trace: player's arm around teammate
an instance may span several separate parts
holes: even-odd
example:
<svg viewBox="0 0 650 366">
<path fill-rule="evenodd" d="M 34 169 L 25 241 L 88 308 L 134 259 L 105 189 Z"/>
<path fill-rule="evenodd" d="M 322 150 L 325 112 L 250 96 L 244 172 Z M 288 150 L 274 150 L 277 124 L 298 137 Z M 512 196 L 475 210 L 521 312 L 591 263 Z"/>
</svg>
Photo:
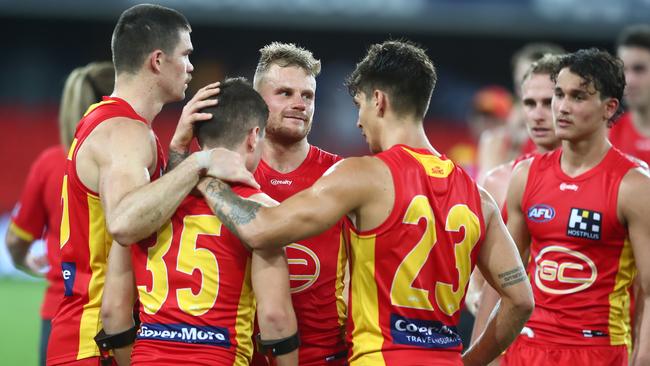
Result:
<svg viewBox="0 0 650 366">
<path fill-rule="evenodd" d="M 224 224 L 254 248 L 270 247 L 290 243 L 301 238 L 314 235 L 327 228 L 348 212 L 351 218 L 362 217 L 370 222 L 361 223 L 372 227 L 382 222 L 387 213 L 382 208 L 380 197 L 385 197 L 393 180 L 387 167 L 378 159 L 369 157 L 347 159 L 335 165 L 310 188 L 290 198 L 276 208 L 264 208 L 257 204 L 240 199 L 232 194 L 227 185 L 215 179 L 200 187 L 206 198 Z M 492 317 L 486 330 L 477 343 L 463 356 L 467 365 L 482 364 L 494 358 L 508 346 L 520 331 L 533 309 L 532 292 L 515 247 L 505 229 L 495 204 L 486 192 L 482 192 L 483 209 L 487 226 L 486 243 L 480 254 L 479 264 L 485 272 L 489 283 L 496 287 L 503 299 L 499 308 Z"/>
<path fill-rule="evenodd" d="M 118 121 L 100 126 L 83 145 L 79 153 L 84 151 L 99 164 L 95 167 L 86 164 L 85 170 L 96 168 L 96 179 L 90 183 L 99 186 L 100 197 L 105 211 L 108 229 L 117 243 L 129 245 L 153 233 L 169 219 L 176 208 L 198 181 L 201 175 L 207 168 L 207 174 L 220 174 L 213 169 L 208 169 L 212 159 L 241 159 L 238 155 L 224 149 L 217 149 L 206 152 L 194 153 L 193 158 L 178 163 L 178 167 L 154 182 L 150 182 L 150 166 L 156 166 L 155 136 L 148 127 L 139 122 L 122 118 Z M 110 335 L 122 333 L 133 327 L 132 311 L 136 295 L 131 264 L 130 249 L 119 245 L 113 245 L 110 251 L 104 291 L 107 295 L 102 297 L 101 316 L 105 332 Z M 214 90 L 218 84 L 211 84 L 199 90 L 188 103 L 179 122 L 180 129 L 205 116 L 197 111 L 207 105 L 206 94 L 216 94 Z M 115 358 L 121 365 L 129 363 L 131 345 L 115 350 Z M 240 176 L 250 183 L 254 180 L 248 171 L 242 171 Z M 107 153 L 101 154 L 101 146 L 113 146 Z M 79 174 L 83 181 L 83 169 Z M 150 141 L 149 145 L 141 142 Z"/>
<path fill-rule="evenodd" d="M 643 303 L 643 309 L 650 309 L 650 244 L 650 205 L 647 201 L 650 197 L 650 176 L 641 167 L 627 172 L 620 185 L 617 212 L 620 221 L 627 226 L 637 270 L 637 280 L 642 291 L 643 297 L 637 299 L 638 303 Z M 631 365 L 637 366 L 650 364 L 650 314 L 645 310 L 639 317 L 640 326 L 631 360 Z"/>
</svg>

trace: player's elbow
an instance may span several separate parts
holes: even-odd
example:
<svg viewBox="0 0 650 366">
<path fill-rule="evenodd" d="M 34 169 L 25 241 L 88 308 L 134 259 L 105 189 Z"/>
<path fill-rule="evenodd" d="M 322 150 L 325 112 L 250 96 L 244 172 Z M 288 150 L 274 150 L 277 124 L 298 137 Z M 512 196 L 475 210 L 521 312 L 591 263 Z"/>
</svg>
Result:
<svg viewBox="0 0 650 366">
<path fill-rule="evenodd" d="M 517 296 L 510 299 L 511 304 L 514 312 L 518 314 L 522 318 L 528 319 L 532 315 L 535 305 L 534 298 L 530 286 L 526 286 L 525 292 L 523 289 Z"/>
<path fill-rule="evenodd" d="M 126 220 L 118 218 L 107 221 L 107 229 L 112 238 L 117 242 L 122 245 L 130 245 L 142 239 L 141 237 L 137 236 L 135 232 Z"/>
<path fill-rule="evenodd" d="M 286 304 L 275 304 L 275 306 L 259 306 L 257 310 L 258 312 L 258 320 L 260 324 L 260 331 L 263 339 L 274 339 L 286 337 L 296 332 L 296 323 L 294 311 L 289 300 Z"/>
<path fill-rule="evenodd" d="M 272 248 L 274 243 L 271 239 L 270 235 L 264 230 L 258 230 L 258 228 L 252 226 L 245 229 L 247 230 L 239 230 L 237 234 L 251 249 L 256 250 L 263 250 L 267 249 Z"/>
<path fill-rule="evenodd" d="M 109 334 L 121 332 L 133 326 L 133 304 L 129 303 L 129 301 L 118 296 L 110 297 L 107 296 L 103 298 L 100 311 L 101 318 L 104 330 Z"/>
</svg>

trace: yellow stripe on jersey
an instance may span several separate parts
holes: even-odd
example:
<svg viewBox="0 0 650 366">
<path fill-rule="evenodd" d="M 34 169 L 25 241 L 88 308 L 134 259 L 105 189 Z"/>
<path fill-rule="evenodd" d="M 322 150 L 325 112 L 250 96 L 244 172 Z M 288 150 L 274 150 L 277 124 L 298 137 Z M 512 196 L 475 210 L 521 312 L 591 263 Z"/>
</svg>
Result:
<svg viewBox="0 0 650 366">
<path fill-rule="evenodd" d="M 352 355 L 350 359 L 350 366 L 368 365 L 373 366 L 386 366 L 381 351 L 384 341 L 379 324 L 378 293 L 375 277 L 375 253 L 376 235 L 364 236 L 351 232 L 350 238 L 351 258 L 351 293 L 350 298 L 352 314 L 354 325 L 352 332 Z"/>
<path fill-rule="evenodd" d="M 631 349 L 630 306 L 630 298 L 628 293 L 628 289 L 631 285 L 632 281 L 636 274 L 636 268 L 630 241 L 626 238 L 621 252 L 619 262 L 619 266 L 615 281 L 614 289 L 609 296 L 610 311 L 609 312 L 609 327 L 610 341 L 611 345 L 626 345 L 630 351 Z"/>
<path fill-rule="evenodd" d="M 442 160 L 440 157 L 428 154 L 421 154 L 413 151 L 404 147 L 401 148 L 408 153 L 416 159 L 424 168 L 427 175 L 436 178 L 446 178 L 453 171 L 454 167 L 454 163 L 450 160 Z"/>
<path fill-rule="evenodd" d="M 253 316 L 255 313 L 255 302 L 251 284 L 251 259 L 249 258 L 246 264 L 245 274 L 239 301 L 235 326 L 236 335 L 235 337 L 237 344 L 234 366 L 248 366 L 252 357 L 253 349 L 251 337 L 253 332 Z"/>
<path fill-rule="evenodd" d="M 339 239 L 340 242 L 337 263 L 336 277 L 335 288 L 335 292 L 339 325 L 344 327 L 347 316 L 347 307 L 344 299 L 343 292 L 345 289 L 345 282 L 346 266 L 348 258 L 345 243 L 343 236 L 343 232 L 341 232 Z"/>
<path fill-rule="evenodd" d="M 74 152 L 78 142 L 78 138 L 74 138 L 68 151 L 67 160 L 72 160 L 73 155 L 74 157 Z"/>
<path fill-rule="evenodd" d="M 62 185 L 62 191 L 61 195 L 62 205 L 62 217 L 60 227 L 60 249 L 64 247 L 68 242 L 70 238 L 70 224 L 69 217 L 68 194 L 68 175 L 64 175 Z"/>
<path fill-rule="evenodd" d="M 14 235 L 18 237 L 22 240 L 31 243 L 35 239 L 32 234 L 21 228 L 16 224 L 12 221 L 11 222 L 9 226 L 9 231 L 11 231 Z"/>
<path fill-rule="evenodd" d="M 88 231 L 89 235 L 89 261 L 92 274 L 88 286 L 88 302 L 84 305 L 80 323 L 79 338 L 79 346 L 77 359 L 82 359 L 90 357 L 99 356 L 99 351 L 93 338 L 102 328 L 100 313 L 101 301 L 107 264 L 107 258 L 112 243 L 112 239 L 106 228 L 104 213 L 101 204 L 100 199 L 96 196 L 88 194 L 87 203 L 88 203 L 89 223 Z"/>
<path fill-rule="evenodd" d="M 90 105 L 86 111 L 83 116 L 84 117 L 94 110 L 95 109 L 103 105 L 115 103 L 117 101 L 113 100 L 107 100 L 103 101 Z"/>
</svg>

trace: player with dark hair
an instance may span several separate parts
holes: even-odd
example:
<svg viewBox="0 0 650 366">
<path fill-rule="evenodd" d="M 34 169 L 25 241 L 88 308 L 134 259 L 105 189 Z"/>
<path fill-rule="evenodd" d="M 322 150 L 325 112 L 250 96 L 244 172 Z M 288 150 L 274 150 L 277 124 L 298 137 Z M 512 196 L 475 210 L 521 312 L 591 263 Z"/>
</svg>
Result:
<svg viewBox="0 0 650 366">
<path fill-rule="evenodd" d="M 628 112 L 624 113 L 612 127 L 609 136 L 611 143 L 623 152 L 650 163 L 650 25 L 636 25 L 626 28 L 620 35 L 617 44 L 618 55 L 624 64 L 626 83 L 626 89 L 624 97 Z"/>
<path fill-rule="evenodd" d="M 181 204 L 172 217 L 158 232 L 156 239 L 133 246 L 135 282 L 139 291 L 141 324 L 132 355 L 132 364 L 176 365 L 185 361 L 190 354 L 194 365 L 249 365 L 253 350 L 252 335 L 256 304 L 261 332 L 261 342 L 266 344 L 294 336 L 296 341 L 278 353 L 277 365 L 297 365 L 297 330 L 290 299 L 287 263 L 282 248 L 250 252 L 214 215 L 201 196 L 189 195 Z M 254 171 L 261 157 L 261 150 L 268 113 L 267 106 L 259 94 L 242 77 L 221 82 L 218 106 L 202 109 L 200 113 L 211 113 L 212 119 L 194 124 L 195 134 L 204 150 L 220 147 L 229 148 L 242 156 L 247 169 Z M 236 184 L 232 189 L 240 196 L 264 204 L 278 204 L 258 189 Z"/>
<path fill-rule="evenodd" d="M 209 151 L 196 153 L 162 178 L 158 179 L 166 165 L 159 142 L 150 125 L 165 103 L 182 100 L 193 69 L 188 57 L 192 50 L 189 24 L 183 15 L 174 10 L 159 6 L 146 4 L 132 7 L 122 14 L 114 31 L 112 45 L 116 77 L 113 95 L 90 107 L 80 122 L 68 154 L 62 192 L 62 212 L 60 241 L 62 274 L 64 281 L 64 297 L 52 324 L 52 332 L 48 348 L 47 364 L 98 365 L 100 352 L 94 338 L 97 334 L 105 361 L 110 362 L 109 348 L 116 348 L 120 358 L 127 359 L 130 352 L 128 347 L 135 335 L 132 318 L 126 328 L 116 329 L 109 325 L 100 333 L 104 323 L 111 322 L 111 314 L 100 314 L 107 270 L 112 266 L 130 266 L 129 249 L 112 244 L 113 239 L 122 244 L 134 243 L 151 235 L 167 221 L 180 203 L 204 174 L 222 176 L 212 163 L 218 159 L 239 160 L 238 155 L 223 149 L 216 153 Z M 108 298 L 114 301 L 130 301 L 126 288 L 107 288 Z M 252 175 L 240 165 L 233 179 L 252 182 Z M 205 87 L 199 93 L 209 92 Z"/>
<path fill-rule="evenodd" d="M 563 141 L 560 149 L 522 162 L 516 167 L 507 193 L 508 229 L 518 245 L 523 258 L 530 258 L 528 269 L 537 307 L 522 334 L 504 356 L 502 365 L 568 365 L 587 364 L 628 365 L 628 350 L 631 345 L 629 323 L 629 288 L 637 270 L 641 286 L 647 291 L 650 284 L 650 248 L 647 244 L 650 237 L 650 178 L 637 164 L 612 146 L 607 139 L 607 126 L 621 113 L 620 103 L 625 85 L 622 61 L 603 51 L 588 49 L 562 56 L 551 78 L 555 83 L 552 107 L 556 137 Z M 639 342 L 643 346 L 634 350 L 632 365 L 648 365 L 650 325 L 648 317 L 644 315 Z M 639 299 L 647 304 L 650 298 Z"/>
</svg>

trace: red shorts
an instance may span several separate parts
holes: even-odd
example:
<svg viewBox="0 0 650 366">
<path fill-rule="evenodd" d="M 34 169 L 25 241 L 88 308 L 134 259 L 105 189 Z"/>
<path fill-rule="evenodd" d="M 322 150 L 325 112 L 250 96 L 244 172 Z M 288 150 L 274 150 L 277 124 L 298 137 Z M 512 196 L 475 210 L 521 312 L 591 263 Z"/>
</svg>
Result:
<svg viewBox="0 0 650 366">
<path fill-rule="evenodd" d="M 347 365 L 347 349 L 346 349 L 337 353 L 323 355 L 323 350 L 317 350 L 313 348 L 303 348 L 299 348 L 299 364 L 302 366 L 343 366 Z M 269 366 L 269 364 L 265 358 L 261 353 L 254 352 L 250 366 Z M 309 353 L 310 350 L 319 352 L 317 353 L 313 352 Z"/>
<path fill-rule="evenodd" d="M 628 352 L 626 346 L 588 346 L 566 345 L 545 345 L 530 341 L 524 336 L 519 336 L 515 342 L 508 348 L 500 363 L 501 366 L 533 366 L 542 365 L 565 366 L 590 365 L 628 366 Z"/>
<path fill-rule="evenodd" d="M 48 363 L 48 366 L 101 366 L 101 362 L 100 357 L 90 357 L 88 358 L 84 358 L 84 359 L 67 362 L 62 363 L 52 364 Z M 114 359 L 112 365 L 117 366 L 117 364 Z"/>
</svg>

